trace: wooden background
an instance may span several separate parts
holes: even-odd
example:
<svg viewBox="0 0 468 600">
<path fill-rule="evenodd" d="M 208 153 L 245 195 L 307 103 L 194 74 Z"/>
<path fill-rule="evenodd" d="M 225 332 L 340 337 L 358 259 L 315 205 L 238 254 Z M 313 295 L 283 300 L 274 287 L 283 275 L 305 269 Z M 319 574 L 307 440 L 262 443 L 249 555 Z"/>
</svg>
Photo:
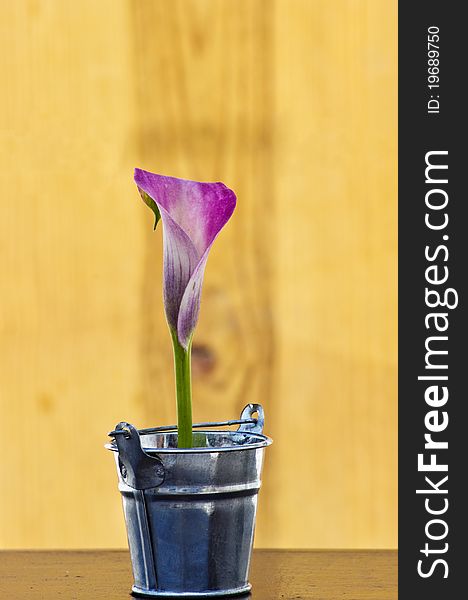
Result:
<svg viewBox="0 0 468 600">
<path fill-rule="evenodd" d="M 152 214 L 141 202 L 132 181 L 133 166 L 186 178 L 224 181 L 239 195 L 237 213 L 214 246 L 207 268 L 200 321 L 194 344 L 194 415 L 197 420 L 234 418 L 246 402 L 264 403 L 268 433 L 276 440 L 267 457 L 256 542 L 259 547 L 396 547 L 396 376 L 397 372 L 396 1 L 365 0 L 0 0 L 1 148 L 0 291 L 0 378 L 1 442 L 0 545 L 4 547 L 119 547 L 126 543 L 113 461 L 103 447 L 107 431 L 123 418 L 143 427 L 175 421 L 171 348 L 161 302 L 161 232 L 152 233 Z"/>
</svg>

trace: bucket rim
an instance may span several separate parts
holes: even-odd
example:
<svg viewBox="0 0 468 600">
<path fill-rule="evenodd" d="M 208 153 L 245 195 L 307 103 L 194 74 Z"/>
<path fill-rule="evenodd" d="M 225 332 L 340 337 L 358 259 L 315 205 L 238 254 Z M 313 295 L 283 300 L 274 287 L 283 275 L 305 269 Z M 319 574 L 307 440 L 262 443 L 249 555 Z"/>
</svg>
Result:
<svg viewBox="0 0 468 600">
<path fill-rule="evenodd" d="M 267 447 L 274 443 L 272 439 L 264 434 L 245 431 L 211 430 L 194 430 L 194 433 L 218 434 L 226 436 L 230 434 L 234 435 L 240 433 L 248 436 L 252 438 L 252 442 L 248 442 L 242 445 L 234 444 L 228 446 L 212 447 L 173 448 L 163 448 L 151 446 L 147 446 L 142 443 L 142 450 L 145 452 L 150 452 L 154 454 L 211 454 L 221 452 L 230 452 L 243 451 Z M 104 444 L 105 449 L 115 452 L 119 452 L 115 441 Z M 149 435 L 156 436 L 165 435 L 177 432 L 162 432 Z"/>
</svg>

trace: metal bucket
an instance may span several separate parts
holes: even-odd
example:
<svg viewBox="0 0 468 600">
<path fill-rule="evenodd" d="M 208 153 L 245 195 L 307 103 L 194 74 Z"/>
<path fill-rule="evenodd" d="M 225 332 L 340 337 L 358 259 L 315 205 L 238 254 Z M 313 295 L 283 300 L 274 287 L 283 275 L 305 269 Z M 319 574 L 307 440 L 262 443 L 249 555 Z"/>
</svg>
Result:
<svg viewBox="0 0 468 600">
<path fill-rule="evenodd" d="M 115 441 L 105 446 L 115 452 L 120 491 L 122 495 L 134 580 L 132 590 L 135 595 L 154 597 L 212 597 L 247 593 L 251 588 L 248 578 L 264 450 L 272 441 L 262 433 L 264 418 L 262 406 L 250 403 L 244 409 L 239 420 L 220 423 L 194 424 L 195 428 L 239 424 L 238 431 L 196 431 L 197 448 L 178 449 L 176 427 L 172 426 L 138 431 L 129 423 L 120 423 L 110 435 Z"/>
</svg>

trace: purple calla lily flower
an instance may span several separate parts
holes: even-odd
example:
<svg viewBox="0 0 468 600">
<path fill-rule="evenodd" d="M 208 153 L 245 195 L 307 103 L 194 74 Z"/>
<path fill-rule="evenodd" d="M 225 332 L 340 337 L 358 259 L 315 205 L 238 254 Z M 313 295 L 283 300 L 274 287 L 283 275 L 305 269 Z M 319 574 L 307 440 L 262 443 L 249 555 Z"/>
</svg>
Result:
<svg viewBox="0 0 468 600">
<path fill-rule="evenodd" d="M 205 183 L 154 174 L 140 169 L 135 169 L 134 179 L 145 202 L 155 212 L 156 224 L 161 217 L 163 224 L 164 271 L 164 303 L 167 320 L 172 332 L 176 334 L 180 345 L 187 350 L 198 319 L 204 272 L 210 249 L 217 236 L 232 214 L 236 205 L 236 195 L 222 183 Z"/>
<path fill-rule="evenodd" d="M 136 168 L 134 178 L 143 200 L 155 213 L 155 228 L 160 218 L 163 222 L 164 266 L 163 270 L 164 304 L 173 343 L 178 423 L 178 448 L 192 447 L 195 441 L 192 432 L 191 374 L 191 347 L 192 337 L 199 315 L 201 292 L 205 267 L 212 244 L 234 211 L 236 200 L 234 192 L 221 183 L 204 183 L 158 175 Z"/>
</svg>

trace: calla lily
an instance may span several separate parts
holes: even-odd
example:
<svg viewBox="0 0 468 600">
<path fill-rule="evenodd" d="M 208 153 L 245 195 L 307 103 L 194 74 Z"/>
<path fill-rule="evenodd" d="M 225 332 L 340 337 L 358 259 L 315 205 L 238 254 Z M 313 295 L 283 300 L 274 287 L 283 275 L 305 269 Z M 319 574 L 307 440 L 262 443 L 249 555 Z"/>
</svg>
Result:
<svg viewBox="0 0 468 600">
<path fill-rule="evenodd" d="M 215 239 L 234 211 L 236 200 L 234 192 L 221 183 L 204 183 L 158 175 L 136 168 L 134 179 L 144 200 L 156 214 L 156 224 L 161 217 L 164 229 L 164 302 L 167 319 L 172 330 L 176 332 L 180 343 L 186 350 L 198 319 L 202 283 L 209 252 Z"/>
<path fill-rule="evenodd" d="M 190 351 L 192 336 L 198 319 L 203 278 L 208 256 L 215 239 L 234 211 L 236 200 L 234 192 L 221 183 L 203 183 L 154 174 L 140 169 L 136 169 L 134 178 L 144 202 L 152 209 L 155 215 L 155 228 L 160 218 L 163 225 L 164 270 L 163 277 L 163 293 L 166 316 L 173 338 L 174 346 L 179 418 L 182 408 L 179 398 L 179 386 L 185 378 L 190 380 Z M 181 436 L 181 424 L 179 419 L 179 443 Z M 187 397 L 182 404 L 187 405 Z M 182 390 L 186 397 L 188 391 Z M 187 356 L 184 363 L 184 352 Z"/>
</svg>

